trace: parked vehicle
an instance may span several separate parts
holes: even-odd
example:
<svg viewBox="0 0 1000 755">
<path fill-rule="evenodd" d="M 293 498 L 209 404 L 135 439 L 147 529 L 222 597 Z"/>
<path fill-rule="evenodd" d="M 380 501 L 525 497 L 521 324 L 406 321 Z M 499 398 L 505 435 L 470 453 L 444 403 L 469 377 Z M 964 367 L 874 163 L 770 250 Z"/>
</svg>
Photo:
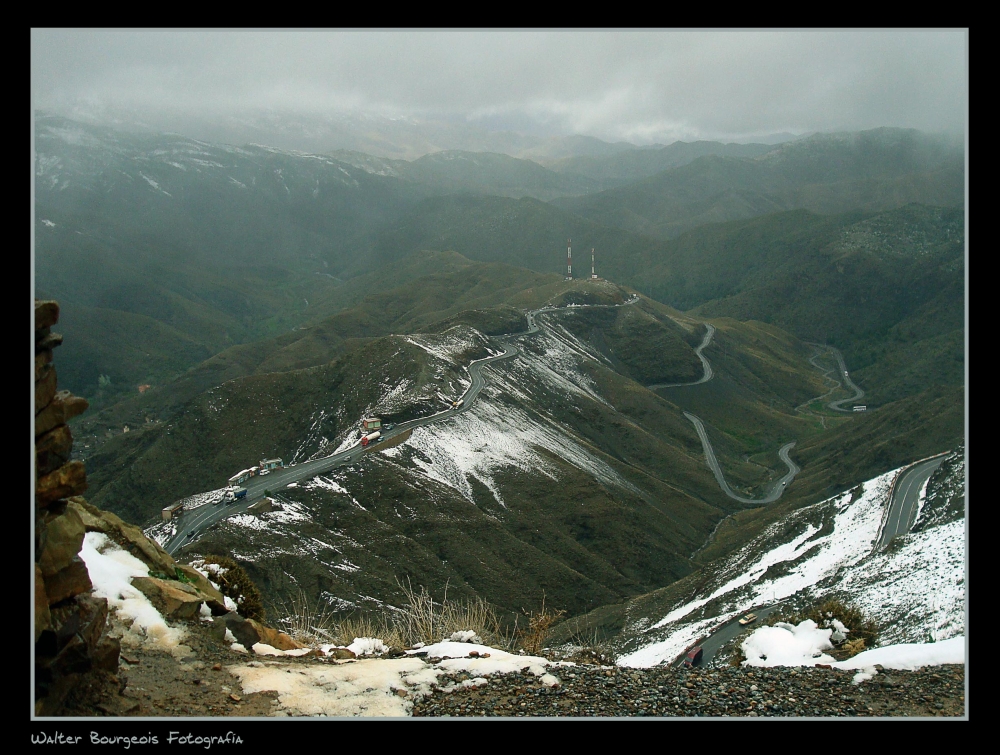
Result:
<svg viewBox="0 0 1000 755">
<path fill-rule="evenodd" d="M 365 436 L 361 439 L 361 443 L 362 447 L 367 447 L 371 443 L 378 440 L 381 436 L 381 431 L 376 431 Z"/>
<path fill-rule="evenodd" d="M 388 430 L 386 431 L 391 430 L 395 427 L 393 423 L 388 423 L 383 426 L 383 429 Z"/>
<path fill-rule="evenodd" d="M 703 656 L 703 649 L 701 646 L 697 646 L 688 652 L 683 661 L 684 667 L 689 668 L 700 664 Z"/>
<path fill-rule="evenodd" d="M 183 503 L 178 502 L 162 509 L 162 519 L 166 521 L 180 516 L 183 511 Z"/>
</svg>

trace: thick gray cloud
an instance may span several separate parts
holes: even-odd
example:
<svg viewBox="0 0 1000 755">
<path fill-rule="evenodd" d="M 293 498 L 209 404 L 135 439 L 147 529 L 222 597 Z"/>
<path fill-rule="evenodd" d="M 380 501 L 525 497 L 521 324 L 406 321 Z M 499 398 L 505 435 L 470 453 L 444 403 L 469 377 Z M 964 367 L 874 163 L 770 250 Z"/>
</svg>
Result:
<svg viewBox="0 0 1000 755">
<path fill-rule="evenodd" d="M 964 131 L 967 108 L 967 31 L 451 31 L 124 31 L 36 29 L 31 36 L 35 106 L 59 111 L 83 102 L 129 108 L 169 108 L 205 112 L 267 107 L 317 113 L 345 108 L 368 109 L 386 114 L 419 116 L 450 114 L 497 123 L 537 122 L 557 131 L 641 142 L 704 138 L 744 138 L 780 131 L 849 130 L 885 126 Z"/>
</svg>

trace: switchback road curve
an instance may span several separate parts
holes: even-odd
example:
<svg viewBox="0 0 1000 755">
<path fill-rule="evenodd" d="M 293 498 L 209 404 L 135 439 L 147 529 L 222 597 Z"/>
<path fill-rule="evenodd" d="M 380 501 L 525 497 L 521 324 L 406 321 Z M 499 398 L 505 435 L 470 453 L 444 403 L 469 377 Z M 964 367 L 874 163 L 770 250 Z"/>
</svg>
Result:
<svg viewBox="0 0 1000 755">
<path fill-rule="evenodd" d="M 855 395 L 849 398 L 834 401 L 827 404 L 830 409 L 842 412 L 851 412 L 854 410 L 841 408 L 841 404 L 851 402 L 852 404 L 863 398 L 865 394 L 863 390 L 851 381 L 841 352 L 833 346 L 827 346 L 837 360 L 839 367 L 839 378 L 843 378 L 843 382 L 849 388 L 854 390 Z"/>
<path fill-rule="evenodd" d="M 722 491 L 732 499 L 745 504 L 761 505 L 773 502 L 780 498 L 787 486 L 801 469 L 789 458 L 789 452 L 795 445 L 795 441 L 787 443 L 778 450 L 779 456 L 789 469 L 788 473 L 772 485 L 764 498 L 752 499 L 736 494 L 726 482 L 702 421 L 699 417 L 685 411 L 684 416 L 693 424 L 702 443 L 707 463 Z M 704 368 L 703 375 L 699 380 L 686 383 L 662 384 L 654 384 L 646 387 L 651 390 L 697 385 L 711 380 L 714 376 L 714 372 L 703 351 L 710 343 L 715 332 L 715 327 L 708 323 L 704 323 L 707 330 L 702 342 L 695 351 Z"/>
<path fill-rule="evenodd" d="M 779 456 L 789 469 L 788 473 L 772 485 L 769 491 L 763 498 L 755 499 L 743 497 L 735 493 L 725 480 L 702 422 L 697 416 L 684 411 L 685 416 L 694 426 L 702 443 L 708 465 L 720 487 L 727 496 L 742 503 L 758 505 L 774 502 L 779 499 L 787 486 L 801 469 L 789 458 L 789 451 L 795 445 L 795 441 L 784 444 L 778 451 Z"/>
<path fill-rule="evenodd" d="M 714 372 L 709 362 L 702 352 L 709 345 L 715 332 L 715 327 L 708 323 L 704 323 L 707 330 L 702 342 L 694 351 L 700 360 L 703 366 L 703 375 L 699 380 L 687 383 L 657 384 L 646 386 L 649 390 L 695 385 L 707 382 L 714 377 Z"/>
</svg>

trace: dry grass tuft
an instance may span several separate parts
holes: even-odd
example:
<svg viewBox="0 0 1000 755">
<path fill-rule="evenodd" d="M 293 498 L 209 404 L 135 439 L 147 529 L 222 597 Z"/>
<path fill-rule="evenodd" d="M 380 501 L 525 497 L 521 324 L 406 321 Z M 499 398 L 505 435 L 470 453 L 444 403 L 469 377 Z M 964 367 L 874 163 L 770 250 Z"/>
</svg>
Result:
<svg viewBox="0 0 1000 755">
<path fill-rule="evenodd" d="M 282 603 L 274 607 L 274 613 L 284 616 L 279 622 L 293 638 L 307 645 L 332 644 L 345 647 L 360 637 L 377 638 L 391 648 L 407 648 L 419 643 L 430 644 L 449 639 L 454 633 L 472 630 L 485 644 L 504 649 L 513 650 L 513 631 L 505 631 L 498 611 L 490 604 L 480 598 L 458 601 L 448 601 L 446 587 L 444 599 L 438 604 L 423 586 L 418 591 L 408 582 L 399 584 L 407 601 L 403 607 L 390 613 L 376 614 L 353 614 L 340 618 L 330 609 L 313 604 L 301 589 L 290 603 Z"/>
<path fill-rule="evenodd" d="M 530 654 L 536 654 L 542 650 L 550 629 L 566 612 L 561 609 L 554 611 L 547 610 L 545 604 L 545 598 L 543 594 L 541 607 L 539 611 L 530 613 L 522 609 L 522 613 L 528 618 L 528 627 L 520 632 L 520 639 L 523 650 Z"/>
</svg>

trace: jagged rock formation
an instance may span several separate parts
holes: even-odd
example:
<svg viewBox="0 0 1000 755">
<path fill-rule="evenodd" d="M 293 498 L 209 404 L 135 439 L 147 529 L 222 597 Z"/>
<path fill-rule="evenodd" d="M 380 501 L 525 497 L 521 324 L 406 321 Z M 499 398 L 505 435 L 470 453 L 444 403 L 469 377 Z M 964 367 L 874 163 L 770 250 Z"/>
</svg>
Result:
<svg viewBox="0 0 1000 755">
<path fill-rule="evenodd" d="M 133 578 L 132 582 L 164 617 L 176 620 L 196 619 L 203 603 L 218 617 L 222 633 L 230 627 L 251 646 L 261 641 L 283 650 L 301 646 L 286 635 L 228 610 L 224 596 L 203 573 L 190 566 L 179 564 L 136 526 L 94 506 L 80 496 L 87 488 L 85 467 L 81 461 L 71 461 L 72 435 L 67 422 L 88 408 L 86 400 L 58 390 L 52 350 L 62 342 L 63 337 L 50 331 L 60 315 L 57 301 L 35 301 L 35 509 L 34 570 L 35 714 L 41 716 L 63 716 L 75 692 L 87 687 L 124 687 L 124 680 L 119 680 L 120 641 L 113 633 L 107 598 L 94 596 L 88 569 L 80 554 L 87 532 L 100 532 L 148 566 L 150 576 Z M 75 701 L 72 714 L 80 714 L 80 700 Z"/>
<path fill-rule="evenodd" d="M 58 320 L 59 308 L 55 301 L 35 301 L 35 347 L 34 368 L 35 390 L 35 583 L 34 629 L 35 649 L 35 712 L 39 715 L 57 715 L 67 696 L 84 677 L 102 671 L 112 675 L 117 671 L 120 648 L 118 641 L 108 635 L 108 603 L 90 594 L 92 586 L 86 565 L 79 556 L 86 530 L 79 506 L 68 501 L 86 490 L 86 477 L 83 462 L 70 460 L 72 437 L 67 421 L 87 408 L 86 400 L 57 389 L 56 371 L 52 363 L 52 350 L 62 342 L 61 336 L 50 331 Z"/>
</svg>

